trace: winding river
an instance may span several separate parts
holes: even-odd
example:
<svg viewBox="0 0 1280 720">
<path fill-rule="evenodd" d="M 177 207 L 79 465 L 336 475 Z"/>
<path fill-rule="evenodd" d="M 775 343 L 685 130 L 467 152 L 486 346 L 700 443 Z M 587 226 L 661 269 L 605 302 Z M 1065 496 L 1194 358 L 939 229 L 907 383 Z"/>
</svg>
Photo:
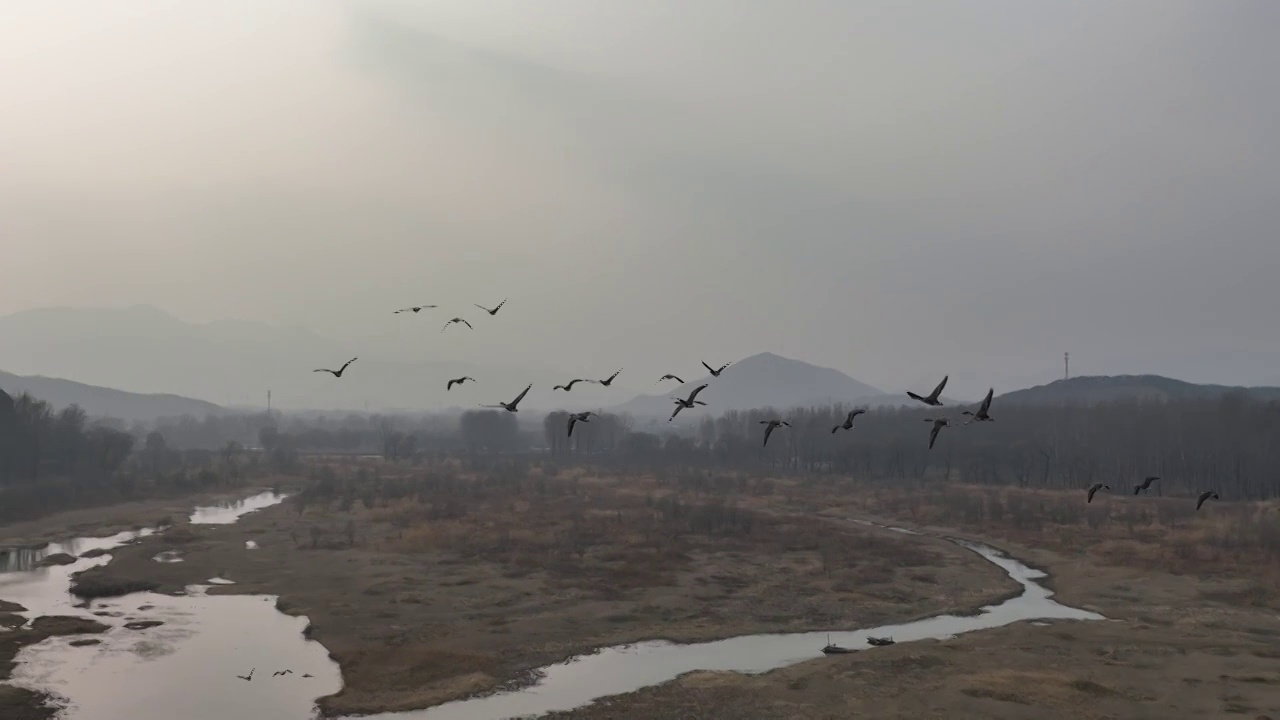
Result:
<svg viewBox="0 0 1280 720">
<path fill-rule="evenodd" d="M 315 699 L 341 689 L 341 674 L 323 647 L 301 635 L 308 620 L 279 613 L 274 608 L 275 595 L 205 595 L 208 585 L 192 586 L 183 597 L 143 592 L 94 604 L 92 610 L 77 607 L 68 592 L 70 574 L 109 561 L 109 554 L 63 566 L 33 567 L 40 558 L 58 551 L 76 555 L 97 547 L 107 550 L 155 532 L 146 529 L 102 538 L 85 538 L 0 556 L 0 598 L 24 604 L 29 618 L 49 614 L 89 616 L 112 626 L 93 646 L 75 646 L 84 636 L 53 638 L 21 651 L 13 683 L 55 694 L 67 706 L 62 720 L 220 720 L 231 716 L 264 720 L 299 720 L 315 716 Z M 539 669 L 539 682 L 526 688 L 442 704 L 425 710 L 362 716 L 362 720 L 501 720 L 572 709 L 599 699 L 666 682 L 693 670 L 760 673 L 819 657 L 826 640 L 851 648 L 866 648 L 868 636 L 892 636 L 898 643 L 934 639 L 1031 620 L 1102 620 L 1101 615 L 1054 602 L 1051 592 L 1034 581 L 1045 574 L 984 545 L 946 537 L 993 563 L 1024 588 L 1021 594 L 969 616 L 940 615 L 913 622 L 850 631 L 751 635 L 695 644 L 650 641 L 603 649 Z M 230 523 L 249 512 L 281 502 L 285 497 L 266 492 L 235 503 L 198 508 L 191 514 L 192 523 Z M 161 625 L 140 630 L 124 627 L 133 621 L 160 621 Z M 919 533 L 867 521 L 858 522 L 900 532 Z M 234 581 L 211 577 L 210 585 Z M 253 670 L 252 681 L 237 679 Z M 272 675 L 287 668 L 292 674 Z"/>
</svg>

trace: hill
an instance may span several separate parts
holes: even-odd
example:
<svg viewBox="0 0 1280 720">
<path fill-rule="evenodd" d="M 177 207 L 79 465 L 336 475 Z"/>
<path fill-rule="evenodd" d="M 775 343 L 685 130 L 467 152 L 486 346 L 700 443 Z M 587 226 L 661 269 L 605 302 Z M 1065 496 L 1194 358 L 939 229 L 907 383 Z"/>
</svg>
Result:
<svg viewBox="0 0 1280 720">
<path fill-rule="evenodd" d="M 555 404 L 549 386 L 564 380 L 564 375 L 545 370 L 466 363 L 423 361 L 376 351 L 366 342 L 342 342 L 302 328 L 238 320 L 189 323 L 149 305 L 112 309 L 47 308 L 0 317 L 0 366 L 17 374 L 61 377 L 135 393 L 166 393 L 201 399 L 227 407 L 262 407 L 271 389 L 275 408 L 293 410 L 379 409 L 432 410 L 451 405 L 467 408 L 511 399 L 531 381 L 536 386 L 524 405 L 531 409 Z M 338 366 L 355 355 L 360 359 L 340 381 L 313 369 Z M 445 380 L 467 374 L 478 381 L 445 391 Z M 586 387 L 580 399 L 590 403 L 610 394 Z"/>
<path fill-rule="evenodd" d="M 145 394 L 133 393 L 61 379 L 38 376 L 20 376 L 0 371 L 0 388 L 12 396 L 27 393 L 59 409 L 73 404 L 78 405 L 90 416 L 119 418 L 126 421 L 151 421 L 159 417 L 189 415 L 199 417 L 226 412 L 219 406 L 205 401 L 167 394 Z"/>
<path fill-rule="evenodd" d="M 1241 393 L 1260 400 L 1280 400 L 1280 387 L 1246 387 L 1209 384 L 1197 384 L 1157 375 L 1119 375 L 1115 376 L 1080 376 L 1007 393 L 997 398 L 999 405 L 1051 405 L 1074 404 L 1088 405 L 1111 401 L 1134 399 L 1159 400 L 1214 399 L 1233 392 Z"/>
<path fill-rule="evenodd" d="M 886 395 L 883 391 L 856 380 L 837 370 L 818 366 L 766 352 L 754 355 L 732 364 L 716 379 L 708 374 L 659 395 L 642 395 L 609 410 L 628 413 L 638 417 L 668 417 L 673 408 L 670 398 L 688 395 L 696 386 L 706 383 L 710 385 L 698 398 L 708 403 L 708 410 L 717 415 L 730 410 L 746 410 L 764 407 L 783 409 L 838 403 L 899 404 L 897 397 Z"/>
</svg>

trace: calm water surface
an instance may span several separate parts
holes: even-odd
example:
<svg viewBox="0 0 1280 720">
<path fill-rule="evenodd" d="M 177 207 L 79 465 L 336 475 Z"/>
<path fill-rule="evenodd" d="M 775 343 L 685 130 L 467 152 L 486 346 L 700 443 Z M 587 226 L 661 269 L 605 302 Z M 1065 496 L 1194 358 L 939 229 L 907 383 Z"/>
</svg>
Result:
<svg viewBox="0 0 1280 720">
<path fill-rule="evenodd" d="M 99 538 L 84 538 L 9 555 L 24 560 L 0 566 L 0 598 L 24 604 L 29 618 L 49 614 L 87 616 L 113 627 L 99 635 L 53 638 L 20 652 L 13 682 L 60 696 L 67 708 L 59 717 L 69 720 L 222 720 L 227 718 L 297 720 L 314 716 L 314 699 L 341 689 L 340 671 L 320 644 L 301 636 L 308 620 L 282 614 L 274 609 L 275 596 L 208 596 L 206 586 L 193 586 L 181 597 L 146 592 L 97 601 L 88 609 L 73 607 L 79 601 L 68 594 L 70 574 L 110 561 L 110 555 L 79 560 L 68 566 L 32 568 L 37 559 L 56 552 L 79 554 L 94 548 L 110 549 L 154 532 L 150 529 Z M 264 492 L 241 501 L 194 510 L 191 522 L 229 524 L 245 514 L 283 501 L 284 496 Z M 160 621 L 164 625 L 135 631 L 123 626 L 132 621 Z M 74 647 L 70 642 L 91 638 L 103 641 L 98 645 Z M 209 584 L 232 584 L 231 580 L 211 577 Z M 291 669 L 293 674 L 272 678 L 273 671 Z M 255 670 L 249 682 L 235 677 Z"/>
</svg>

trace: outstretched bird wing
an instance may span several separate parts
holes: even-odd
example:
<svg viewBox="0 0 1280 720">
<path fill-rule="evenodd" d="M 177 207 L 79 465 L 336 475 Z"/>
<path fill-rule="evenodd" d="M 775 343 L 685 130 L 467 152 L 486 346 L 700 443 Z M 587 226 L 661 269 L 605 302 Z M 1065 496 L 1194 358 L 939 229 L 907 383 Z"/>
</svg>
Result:
<svg viewBox="0 0 1280 720">
<path fill-rule="evenodd" d="M 1093 497 L 1099 488 L 1099 486 L 1095 485 L 1088 489 L 1087 499 L 1087 503 L 1091 503 Z"/>
<path fill-rule="evenodd" d="M 573 429 L 579 418 L 575 415 L 570 415 L 568 422 L 568 432 L 567 434 L 570 438 L 572 435 Z"/>
<path fill-rule="evenodd" d="M 929 449 L 932 449 L 942 426 L 941 424 L 935 423 L 932 428 L 930 436 Z"/>
<path fill-rule="evenodd" d="M 693 390 L 685 402 L 692 404 L 699 393 L 709 385 L 703 384 Z"/>
<path fill-rule="evenodd" d="M 527 394 L 531 388 L 531 383 L 509 404 L 513 407 L 516 406 Z"/>
<path fill-rule="evenodd" d="M 930 395 L 931 398 L 936 399 L 940 396 L 940 394 L 946 385 L 950 375 L 946 375 L 942 380 L 935 388 Z"/>
<path fill-rule="evenodd" d="M 359 358 L 353 358 L 345 363 L 339 370 L 339 372 L 345 371 L 348 366 Z"/>
<path fill-rule="evenodd" d="M 767 445 L 768 440 L 776 426 L 775 424 L 769 423 L 768 424 L 765 431 L 763 443 L 762 445 Z"/>
<path fill-rule="evenodd" d="M 980 407 L 979 414 L 987 414 L 993 398 L 993 388 L 990 388 Z"/>
</svg>

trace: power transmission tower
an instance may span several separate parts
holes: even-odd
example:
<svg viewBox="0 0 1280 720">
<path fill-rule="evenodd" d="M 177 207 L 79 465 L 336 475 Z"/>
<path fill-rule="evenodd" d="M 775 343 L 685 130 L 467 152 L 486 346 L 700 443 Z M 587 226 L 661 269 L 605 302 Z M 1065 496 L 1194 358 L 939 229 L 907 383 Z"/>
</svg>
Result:
<svg viewBox="0 0 1280 720">
<path fill-rule="evenodd" d="M 1064 352 L 1064 380 L 1069 379 L 1069 352 Z"/>
</svg>

